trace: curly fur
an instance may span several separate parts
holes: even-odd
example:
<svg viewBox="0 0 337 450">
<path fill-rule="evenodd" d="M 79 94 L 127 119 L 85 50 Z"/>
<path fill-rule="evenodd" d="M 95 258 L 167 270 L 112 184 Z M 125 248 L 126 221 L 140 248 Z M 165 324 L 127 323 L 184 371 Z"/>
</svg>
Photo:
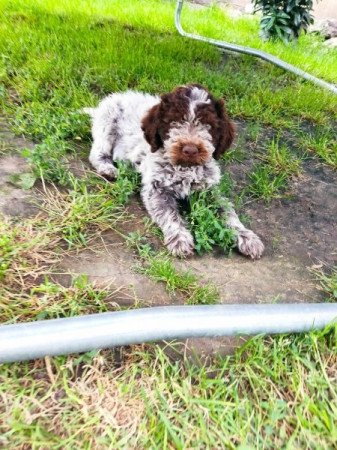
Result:
<svg viewBox="0 0 337 450">
<path fill-rule="evenodd" d="M 142 199 L 152 219 L 163 231 L 165 243 L 172 254 L 179 256 L 186 256 L 193 253 L 194 245 L 192 236 L 179 213 L 177 200 L 185 198 L 194 191 L 208 189 L 220 181 L 220 168 L 216 161 L 230 146 L 234 138 L 234 126 L 227 114 L 222 100 L 217 100 L 202 86 L 195 84 L 186 86 L 182 86 L 160 97 L 132 91 L 111 94 L 100 102 L 97 108 L 87 108 L 83 110 L 92 116 L 93 122 L 92 128 L 93 142 L 89 160 L 100 175 L 113 180 L 117 175 L 117 170 L 112 161 L 121 160 L 130 161 L 142 176 Z M 260 257 L 263 251 L 263 243 L 252 231 L 245 229 L 232 208 L 226 216 L 226 225 L 237 231 L 238 250 L 242 253 L 255 259 Z"/>
</svg>

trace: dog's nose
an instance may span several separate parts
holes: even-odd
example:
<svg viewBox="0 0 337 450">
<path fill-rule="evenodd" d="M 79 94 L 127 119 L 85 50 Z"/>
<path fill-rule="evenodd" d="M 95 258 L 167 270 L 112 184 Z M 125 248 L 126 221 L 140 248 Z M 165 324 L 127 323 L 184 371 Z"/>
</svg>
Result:
<svg viewBox="0 0 337 450">
<path fill-rule="evenodd" d="M 190 145 L 185 145 L 182 150 L 182 152 L 185 156 L 192 157 L 197 155 L 198 154 L 198 150 L 197 146 L 189 144 Z"/>
</svg>

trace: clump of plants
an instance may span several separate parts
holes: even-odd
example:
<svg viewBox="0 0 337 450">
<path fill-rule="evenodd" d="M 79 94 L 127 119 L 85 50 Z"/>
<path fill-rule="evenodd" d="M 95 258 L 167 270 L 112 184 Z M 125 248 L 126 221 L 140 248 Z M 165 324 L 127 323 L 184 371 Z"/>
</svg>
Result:
<svg viewBox="0 0 337 450">
<path fill-rule="evenodd" d="M 305 32 L 313 21 L 311 13 L 313 6 L 313 0 L 253 0 L 254 8 L 254 12 L 261 11 L 262 13 L 262 18 L 260 24 L 260 35 L 264 40 L 275 39 L 279 39 L 285 42 L 288 42 L 298 38 L 301 32 Z"/>
<path fill-rule="evenodd" d="M 136 250 L 140 259 L 140 263 L 137 267 L 138 271 L 148 276 L 155 281 L 164 283 L 167 291 L 171 293 L 180 293 L 184 298 L 186 304 L 213 304 L 219 302 L 219 293 L 217 289 L 213 284 L 200 282 L 200 279 L 194 274 L 189 271 L 179 269 L 174 265 L 174 260 L 165 250 L 158 252 L 153 249 L 152 245 L 148 242 L 146 237 L 142 236 L 139 232 L 132 232 L 125 238 L 128 245 Z M 152 226 L 152 233 L 155 232 L 155 227 Z"/>
<path fill-rule="evenodd" d="M 187 214 L 187 220 L 194 238 L 196 251 L 200 254 L 211 250 L 215 246 L 222 248 L 226 252 L 230 251 L 234 246 L 235 242 L 235 231 L 226 227 L 226 212 L 230 206 L 227 197 L 231 188 L 231 182 L 228 176 L 224 175 L 219 185 L 211 190 L 207 191 L 196 192 L 189 197 L 189 210 Z"/>
<path fill-rule="evenodd" d="M 256 198 L 262 199 L 267 202 L 273 199 L 283 197 L 288 186 L 288 182 L 292 177 L 299 176 L 301 172 L 301 161 L 297 157 L 293 155 L 290 149 L 284 144 L 280 143 L 278 136 L 276 139 L 271 140 L 264 154 L 259 156 L 263 163 L 258 163 L 254 166 L 252 171 L 249 175 L 250 182 L 247 188 L 246 192 Z"/>
</svg>

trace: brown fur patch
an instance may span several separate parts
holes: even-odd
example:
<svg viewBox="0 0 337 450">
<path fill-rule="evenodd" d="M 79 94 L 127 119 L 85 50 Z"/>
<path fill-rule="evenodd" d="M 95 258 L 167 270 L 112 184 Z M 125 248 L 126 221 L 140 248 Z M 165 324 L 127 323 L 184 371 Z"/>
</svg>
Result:
<svg viewBox="0 0 337 450">
<path fill-rule="evenodd" d="M 215 150 L 213 155 L 215 159 L 219 159 L 223 154 L 231 145 L 234 139 L 235 128 L 233 122 L 231 122 L 225 109 L 224 102 L 222 99 L 216 101 L 210 93 L 211 104 L 202 104 L 197 108 L 196 115 L 201 123 L 210 125 L 210 132 Z"/>
<path fill-rule="evenodd" d="M 161 95 L 161 102 L 149 111 L 142 121 L 142 128 L 145 138 L 151 147 L 151 151 L 154 152 L 158 150 L 168 136 L 172 123 L 182 123 L 187 120 L 191 90 L 194 86 L 205 90 L 208 94 L 210 102 L 206 104 L 201 104 L 196 107 L 196 117 L 202 124 L 206 124 L 210 126 L 210 132 L 215 150 L 213 155 L 215 159 L 219 159 L 224 152 L 229 148 L 233 141 L 235 129 L 226 112 L 223 100 L 216 100 L 206 89 L 199 85 L 195 84 L 190 84 L 192 85 L 179 87 L 170 93 Z M 177 144 L 171 152 L 173 160 L 182 161 L 187 164 L 186 156 L 181 154 L 181 145 Z M 194 164 L 204 164 L 205 160 L 204 152 L 207 152 L 203 146 L 198 144 L 199 153 Z"/>
<path fill-rule="evenodd" d="M 176 142 L 170 150 L 170 158 L 173 165 L 180 165 L 187 166 L 198 165 L 202 165 L 209 161 L 209 154 L 206 149 L 202 141 L 195 141 L 191 142 L 183 140 Z M 183 154 L 183 147 L 190 144 L 198 148 L 198 152 L 196 155 L 190 156 Z"/>
</svg>

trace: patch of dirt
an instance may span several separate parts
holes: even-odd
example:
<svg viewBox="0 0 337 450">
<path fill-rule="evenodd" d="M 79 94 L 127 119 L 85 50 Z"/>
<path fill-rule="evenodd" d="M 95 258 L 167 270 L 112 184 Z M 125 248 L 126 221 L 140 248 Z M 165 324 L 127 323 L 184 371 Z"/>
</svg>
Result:
<svg viewBox="0 0 337 450">
<path fill-rule="evenodd" d="M 330 266 L 337 265 L 337 173 L 328 167 L 321 164 L 314 160 L 304 162 L 304 173 L 297 181 L 292 183 L 291 190 L 291 198 L 274 201 L 268 208 L 257 203 L 256 207 L 250 207 L 245 211 L 257 222 L 256 229 L 265 239 L 267 247 L 267 255 L 275 256 L 281 254 L 299 261 L 301 267 L 322 262 Z"/>
<path fill-rule="evenodd" d="M 33 144 L 23 138 L 14 136 L 6 127 L 4 121 L 0 119 L 0 142 L 6 144 L 6 149 L 1 151 L 0 160 L 0 211 L 4 216 L 19 217 L 26 217 L 33 216 L 39 211 L 33 203 L 37 196 L 37 192 L 24 190 L 16 186 L 11 180 L 12 176 L 30 172 L 29 166 L 26 160 L 20 156 L 18 151 L 24 148 L 32 148 Z"/>
<path fill-rule="evenodd" d="M 137 258 L 133 251 L 125 245 L 124 238 L 117 232 L 110 231 L 103 234 L 102 240 L 94 242 L 90 249 L 86 249 L 70 255 L 66 256 L 61 263 L 60 270 L 75 274 L 87 274 L 90 281 L 95 283 L 98 287 L 106 287 L 112 284 L 115 287 L 123 287 L 120 297 L 119 303 L 124 306 L 137 304 L 145 306 L 156 306 L 183 303 L 179 295 L 168 294 L 163 284 L 154 282 L 144 275 L 137 272 L 136 268 L 137 264 Z M 127 234 L 132 231 L 144 231 L 144 226 L 142 219 L 146 215 L 141 205 L 134 201 L 128 208 L 129 215 L 133 215 L 134 219 L 126 222 L 123 226 L 122 233 Z"/>
<path fill-rule="evenodd" d="M 300 260 L 299 267 L 304 267 L 322 262 L 330 266 L 337 265 L 337 172 L 313 156 L 310 158 L 306 157 L 302 162 L 302 173 L 291 180 L 284 198 L 274 200 L 269 204 L 257 200 L 249 203 L 240 210 L 240 214 L 246 214 L 251 220 L 250 227 L 261 236 L 266 245 L 265 256 L 276 258 L 280 256 L 293 260 Z M 266 128 L 256 144 L 249 141 L 235 143 L 240 149 L 244 148 L 245 157 L 242 162 L 231 162 L 222 169 L 229 172 L 235 183 L 234 191 L 239 192 L 247 183 L 247 176 L 255 163 L 262 163 L 257 154 L 263 152 L 263 141 L 269 141 L 277 135 L 272 129 Z M 296 156 L 303 156 L 302 152 L 298 150 L 292 137 L 287 131 L 282 139 Z M 239 138 L 246 135 L 246 127 L 244 123 L 237 124 Z"/>
</svg>

